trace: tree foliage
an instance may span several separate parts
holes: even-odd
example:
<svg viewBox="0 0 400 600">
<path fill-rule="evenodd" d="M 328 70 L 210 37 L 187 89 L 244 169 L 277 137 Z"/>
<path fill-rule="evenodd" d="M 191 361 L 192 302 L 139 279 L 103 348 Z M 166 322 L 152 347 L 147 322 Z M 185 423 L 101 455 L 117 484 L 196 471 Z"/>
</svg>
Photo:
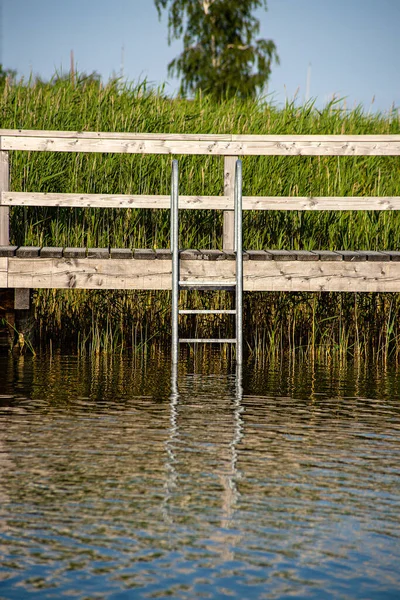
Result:
<svg viewBox="0 0 400 600">
<path fill-rule="evenodd" d="M 268 80 L 271 70 L 272 61 L 279 61 L 275 44 L 272 40 L 256 39 L 259 29 L 259 22 L 252 13 L 261 6 L 267 11 L 267 0 L 154 0 L 160 17 L 163 10 L 168 10 L 169 43 L 174 39 L 179 39 L 183 36 L 184 51 L 168 65 L 168 74 L 181 77 L 181 94 L 185 95 L 201 90 L 219 97 L 238 95 L 243 98 L 256 95 L 257 91 L 261 90 Z"/>
<path fill-rule="evenodd" d="M 9 69 L 4 69 L 2 64 L 0 62 L 0 88 L 3 88 L 6 83 L 7 79 L 10 82 L 14 82 L 16 78 L 17 73 L 15 70 Z"/>
</svg>

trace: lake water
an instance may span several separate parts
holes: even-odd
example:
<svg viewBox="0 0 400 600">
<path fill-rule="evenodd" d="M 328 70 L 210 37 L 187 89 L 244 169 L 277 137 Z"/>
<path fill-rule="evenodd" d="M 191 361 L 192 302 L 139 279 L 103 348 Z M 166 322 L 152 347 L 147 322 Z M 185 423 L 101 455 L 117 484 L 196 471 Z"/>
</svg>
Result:
<svg viewBox="0 0 400 600">
<path fill-rule="evenodd" d="M 128 358 L 81 358 L 69 356 L 0 358 L 0 599 L 99 598 L 113 599 L 144 598 L 315 598 L 388 599 L 400 597 L 400 378 L 395 366 L 386 369 L 357 365 L 321 365 L 306 362 L 243 368 L 243 374 L 231 372 L 215 354 L 183 360 L 172 379 L 168 356 L 141 361 Z"/>
</svg>

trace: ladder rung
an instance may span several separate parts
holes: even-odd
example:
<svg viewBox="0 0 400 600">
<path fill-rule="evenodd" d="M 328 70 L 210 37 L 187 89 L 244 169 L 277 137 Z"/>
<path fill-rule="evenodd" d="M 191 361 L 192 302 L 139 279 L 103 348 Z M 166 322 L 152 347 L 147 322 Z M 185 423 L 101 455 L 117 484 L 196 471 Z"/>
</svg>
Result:
<svg viewBox="0 0 400 600">
<path fill-rule="evenodd" d="M 209 309 L 211 310 L 205 309 L 180 309 L 178 314 L 236 314 L 236 310 L 232 309 Z"/>
<path fill-rule="evenodd" d="M 220 285 L 236 286 L 236 281 L 234 280 L 229 281 L 207 280 L 196 280 L 192 281 L 188 280 L 181 280 L 183 281 L 179 281 L 179 285 L 207 286 Z"/>
<path fill-rule="evenodd" d="M 224 290 L 231 291 L 236 288 L 236 281 L 200 281 L 179 281 L 179 285 L 180 289 L 184 289 L 211 290 Z"/>
<path fill-rule="evenodd" d="M 180 338 L 178 341 L 181 343 L 236 343 L 236 338 L 214 338 L 216 339 L 210 338 Z"/>
</svg>

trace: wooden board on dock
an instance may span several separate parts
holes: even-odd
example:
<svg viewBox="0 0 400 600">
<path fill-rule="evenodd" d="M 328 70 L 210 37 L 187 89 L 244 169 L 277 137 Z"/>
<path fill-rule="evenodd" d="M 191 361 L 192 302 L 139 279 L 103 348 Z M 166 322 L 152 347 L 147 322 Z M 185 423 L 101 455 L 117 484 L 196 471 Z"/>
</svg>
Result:
<svg viewBox="0 0 400 600">
<path fill-rule="evenodd" d="M 132 289 L 171 290 L 172 272 L 172 262 L 169 250 L 148 250 L 102 249 L 32 249 L 33 256 L 27 249 L 1 248 L 0 259 L 0 288 L 23 288 L 96 289 Z M 339 251 L 251 251 L 243 253 L 244 291 L 297 291 L 400 292 L 400 264 L 398 251 L 391 253 Z M 235 275 L 235 261 L 231 260 L 232 251 L 189 250 L 182 253 L 180 278 L 182 282 L 205 280 L 231 283 Z"/>
</svg>

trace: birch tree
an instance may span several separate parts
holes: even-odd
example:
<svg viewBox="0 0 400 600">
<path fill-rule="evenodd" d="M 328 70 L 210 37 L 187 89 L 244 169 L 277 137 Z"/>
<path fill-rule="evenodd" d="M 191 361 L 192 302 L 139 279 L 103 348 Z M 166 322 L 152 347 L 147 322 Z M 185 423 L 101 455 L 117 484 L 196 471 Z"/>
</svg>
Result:
<svg viewBox="0 0 400 600">
<path fill-rule="evenodd" d="M 267 0 L 154 0 L 160 18 L 164 10 L 168 12 L 168 41 L 183 38 L 183 52 L 168 65 L 168 72 L 181 78 L 180 93 L 185 96 L 199 90 L 210 93 L 219 98 L 229 96 L 252 97 L 262 90 L 269 78 L 272 64 L 279 61 L 275 44 L 272 40 L 257 37 L 260 27 L 259 21 L 253 14 L 256 9 L 262 7 L 267 11 Z"/>
</svg>

